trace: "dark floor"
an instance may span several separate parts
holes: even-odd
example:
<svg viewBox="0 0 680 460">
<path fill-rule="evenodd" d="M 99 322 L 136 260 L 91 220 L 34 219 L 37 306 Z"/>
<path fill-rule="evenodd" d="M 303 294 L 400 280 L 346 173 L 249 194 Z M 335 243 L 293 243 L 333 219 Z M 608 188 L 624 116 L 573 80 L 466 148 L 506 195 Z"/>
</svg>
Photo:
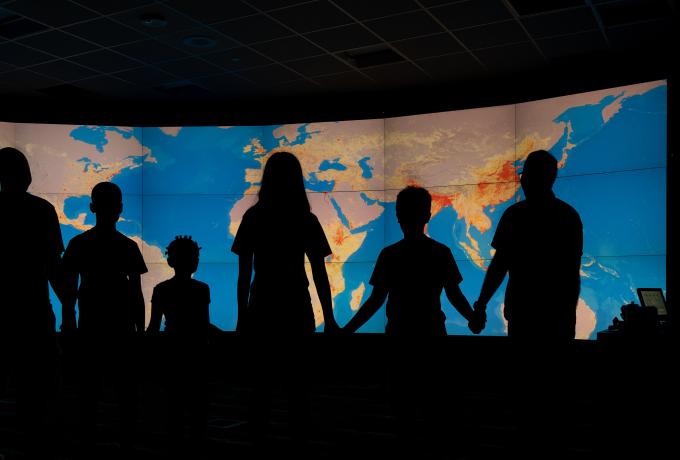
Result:
<svg viewBox="0 0 680 460">
<path fill-rule="evenodd" d="M 228 347 L 211 361 L 221 364 L 210 377 L 207 436 L 202 445 L 187 445 L 185 452 L 169 447 L 166 432 L 166 393 L 160 381 L 147 372 L 140 374 L 140 408 L 136 439 L 130 452 L 121 450 L 117 435 L 117 408 L 113 388 L 104 388 L 99 406 L 97 442 L 93 449 L 85 452 L 78 439 L 79 404 L 76 373 L 62 370 L 59 388 L 48 413 L 49 440 L 45 441 L 39 457 L 60 459 L 167 458 L 207 459 L 290 458 L 346 459 L 421 458 L 477 459 L 482 458 L 529 458 L 526 446 L 544 446 L 535 457 L 575 459 L 619 458 L 636 450 L 646 458 L 656 458 L 649 449 L 658 433 L 668 433 L 677 409 L 649 393 L 649 389 L 671 389 L 654 372 L 655 364 L 636 372 L 619 372 L 626 360 L 612 361 L 610 355 L 601 355 L 591 346 L 574 354 L 573 379 L 561 386 L 542 389 L 546 406 L 535 405 L 534 409 L 569 414 L 570 417 L 532 418 L 525 404 L 510 395 L 519 376 L 508 363 L 513 360 L 503 352 L 505 343 L 494 342 L 475 349 L 472 360 L 462 358 L 462 351 L 469 351 L 469 341 L 457 341 L 447 357 L 437 360 L 459 370 L 446 374 L 442 404 L 447 416 L 441 428 L 441 449 L 436 449 L 431 430 L 421 418 L 406 442 L 395 436 L 395 420 L 388 396 L 382 366 L 374 364 L 381 352 L 379 344 L 372 348 L 366 343 L 352 349 L 342 345 L 342 356 L 353 356 L 357 349 L 369 349 L 371 353 L 345 366 L 344 370 L 315 377 L 310 384 L 310 425 L 305 446 L 292 442 L 289 427 L 287 393 L 279 389 L 274 394 L 271 430 L 264 444 L 254 445 L 249 435 L 248 408 L 251 391 L 234 358 L 230 363 Z M 23 459 L 25 447 L 17 431 L 15 393 L 11 383 L 0 395 L 0 459 Z M 557 441 L 551 440 L 559 431 L 554 422 L 567 429 Z M 531 429 L 521 429 L 518 420 L 532 420 Z"/>
</svg>

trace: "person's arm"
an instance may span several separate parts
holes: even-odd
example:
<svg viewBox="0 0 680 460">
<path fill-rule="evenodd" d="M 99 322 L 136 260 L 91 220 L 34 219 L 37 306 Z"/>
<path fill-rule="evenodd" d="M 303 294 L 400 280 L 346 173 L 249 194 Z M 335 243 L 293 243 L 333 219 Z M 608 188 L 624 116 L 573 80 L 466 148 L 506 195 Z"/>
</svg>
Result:
<svg viewBox="0 0 680 460">
<path fill-rule="evenodd" d="M 237 285 L 237 317 L 236 332 L 242 332 L 246 321 L 245 316 L 248 304 L 252 276 L 253 258 L 253 252 L 246 252 L 239 255 L 239 269 Z"/>
<path fill-rule="evenodd" d="M 374 286 L 368 299 L 363 304 L 349 322 L 345 326 L 343 330 L 347 332 L 352 333 L 358 330 L 362 326 L 376 313 L 386 300 L 388 293 L 386 288 L 379 286 Z"/>
<path fill-rule="evenodd" d="M 61 285 L 59 289 L 61 292 L 60 300 L 62 304 L 62 323 L 60 329 L 64 332 L 71 332 L 76 330 L 76 314 L 75 307 L 77 299 L 78 287 L 78 273 L 68 269 L 64 269 L 62 275 L 57 283 Z"/>
<path fill-rule="evenodd" d="M 129 281 L 131 285 L 132 295 L 131 301 L 132 303 L 133 321 L 134 319 L 135 328 L 138 333 L 142 333 L 144 331 L 145 321 L 145 305 L 141 283 L 141 274 L 131 274 L 129 277 Z"/>
<path fill-rule="evenodd" d="M 330 286 L 323 256 L 308 255 L 311 266 L 312 274 L 314 282 L 321 305 L 324 318 L 324 333 L 336 332 L 339 328 L 334 317 L 332 299 Z"/>
<path fill-rule="evenodd" d="M 149 324 L 146 331 L 150 333 L 156 333 L 160 331 L 160 328 L 163 314 L 162 307 L 162 301 L 158 300 L 159 296 L 155 288 L 152 296 L 151 307 L 151 312 Z"/>
<path fill-rule="evenodd" d="M 445 292 L 449 301 L 452 305 L 467 321 L 471 321 L 473 318 L 474 312 L 467 299 L 461 291 L 459 284 L 454 283 L 450 283 L 445 286 Z"/>
<path fill-rule="evenodd" d="M 475 311 L 479 310 L 481 312 L 485 313 L 487 305 L 491 298 L 501 285 L 508 271 L 508 267 L 507 258 L 503 250 L 497 250 L 487 270 L 482 286 L 478 300 L 475 304 Z"/>
</svg>

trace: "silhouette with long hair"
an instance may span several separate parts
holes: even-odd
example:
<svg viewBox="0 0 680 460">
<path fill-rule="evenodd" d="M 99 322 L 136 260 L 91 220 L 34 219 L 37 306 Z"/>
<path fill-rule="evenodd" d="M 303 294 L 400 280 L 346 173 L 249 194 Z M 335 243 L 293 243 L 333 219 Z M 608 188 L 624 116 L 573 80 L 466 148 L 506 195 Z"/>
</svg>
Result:
<svg viewBox="0 0 680 460">
<path fill-rule="evenodd" d="M 417 427 L 416 423 L 417 409 L 422 405 L 425 412 L 428 431 L 425 436 L 432 437 L 429 449 L 440 449 L 445 433 L 442 412 L 444 397 L 441 363 L 438 359 L 442 346 L 440 339 L 446 335 L 445 316 L 439 300 L 443 290 L 453 306 L 468 321 L 468 325 L 473 334 L 482 331 L 484 319 L 474 313 L 459 286 L 462 277 L 450 249 L 425 235 L 424 229 L 431 216 L 431 194 L 422 187 L 409 186 L 397 194 L 396 214 L 405 238 L 381 250 L 369 282 L 373 287 L 369 297 L 343 329 L 347 332 L 354 332 L 369 320 L 387 299 L 386 313 L 387 319 L 385 331 L 391 345 L 388 358 L 391 389 L 399 442 L 406 449 L 416 448 Z"/>
<path fill-rule="evenodd" d="M 315 330 L 315 321 L 305 268 L 305 255 L 309 261 L 314 282 L 323 312 L 325 333 L 338 330 L 333 314 L 331 293 L 324 260 L 332 252 L 317 217 L 311 212 L 304 186 L 302 168 L 297 158 L 289 152 L 276 152 L 268 159 L 264 168 L 258 202 L 245 212 L 231 249 L 239 256 L 239 270 L 237 290 L 238 311 L 237 332 L 251 339 L 250 345 L 254 386 L 250 420 L 254 442 L 259 445 L 266 440 L 273 382 L 286 383 L 290 394 L 290 419 L 294 440 L 304 442 L 308 429 L 306 374 L 311 365 L 305 358 L 306 340 Z"/>
<path fill-rule="evenodd" d="M 0 150 L 0 234 L 3 250 L 0 259 L 0 392 L 6 381 L 6 372 L 14 379 L 17 390 L 17 411 L 19 426 L 22 433 L 27 451 L 41 456 L 40 449 L 45 448 L 45 427 L 46 405 L 55 388 L 55 361 L 57 350 L 55 335 L 55 318 L 49 298 L 49 284 L 60 294 L 60 257 L 63 250 L 62 236 L 56 211 L 50 203 L 27 192 L 32 179 L 28 162 L 23 153 L 14 148 L 7 147 Z"/>
<path fill-rule="evenodd" d="M 580 288 L 580 267 L 583 244 L 583 229 L 579 215 L 575 209 L 554 195 L 552 188 L 557 176 L 558 162 L 548 151 L 538 150 L 529 154 L 524 163 L 520 181 L 526 199 L 509 207 L 502 215 L 491 244 L 496 251 L 488 268 L 475 309 L 479 315 L 484 316 L 487 304 L 508 273 L 509 278 L 505 294 L 504 315 L 508 323 L 508 335 L 514 344 L 513 371 L 510 400 L 514 407 L 520 429 L 515 443 L 524 455 L 540 457 L 560 455 L 556 452 L 545 452 L 569 441 L 568 428 L 571 412 L 568 401 L 574 387 L 568 382 L 572 374 L 568 352 L 569 343 L 575 338 L 576 314 Z"/>
<path fill-rule="evenodd" d="M 165 318 L 165 336 L 166 342 L 161 359 L 168 391 L 168 431 L 170 452 L 183 457 L 189 452 L 197 453 L 202 450 L 202 443 L 206 426 L 208 396 L 207 395 L 207 356 L 208 335 L 210 324 L 209 308 L 210 300 L 210 290 L 208 285 L 192 278 L 198 267 L 200 246 L 189 236 L 178 236 L 166 248 L 167 264 L 174 269 L 175 277 L 157 284 L 153 291 L 151 316 L 147 332 L 152 333 L 159 333 L 162 318 Z M 185 423 L 189 429 L 189 444 L 185 446 L 184 435 Z"/>
<path fill-rule="evenodd" d="M 141 285 L 141 276 L 147 269 L 136 242 L 116 230 L 116 224 L 123 210 L 122 193 L 118 186 L 109 182 L 100 182 L 92 189 L 90 209 L 96 216 L 96 223 L 94 227 L 76 236 L 69 242 L 63 257 L 66 281 L 65 298 L 62 307 L 62 330 L 67 334 L 76 330 L 76 300 L 78 307 L 78 319 L 77 323 L 81 390 L 81 434 L 86 448 L 93 447 L 96 435 L 96 402 L 103 383 L 113 383 L 116 389 L 120 412 L 120 430 L 121 444 L 124 449 L 131 448 L 135 429 L 136 407 L 136 367 L 134 349 L 134 335 L 143 331 L 145 319 L 145 308 Z"/>
</svg>

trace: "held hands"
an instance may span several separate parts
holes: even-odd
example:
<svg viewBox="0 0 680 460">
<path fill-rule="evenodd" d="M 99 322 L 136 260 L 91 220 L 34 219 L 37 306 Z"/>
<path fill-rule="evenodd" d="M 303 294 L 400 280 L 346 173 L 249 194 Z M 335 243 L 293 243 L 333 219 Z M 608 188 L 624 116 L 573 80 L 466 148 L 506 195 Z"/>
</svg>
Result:
<svg viewBox="0 0 680 460">
<path fill-rule="evenodd" d="M 474 311 L 472 316 L 469 321 L 468 326 L 470 330 L 473 334 L 478 334 L 485 328 L 486 318 L 486 305 L 482 304 L 478 301 L 474 303 Z"/>
</svg>

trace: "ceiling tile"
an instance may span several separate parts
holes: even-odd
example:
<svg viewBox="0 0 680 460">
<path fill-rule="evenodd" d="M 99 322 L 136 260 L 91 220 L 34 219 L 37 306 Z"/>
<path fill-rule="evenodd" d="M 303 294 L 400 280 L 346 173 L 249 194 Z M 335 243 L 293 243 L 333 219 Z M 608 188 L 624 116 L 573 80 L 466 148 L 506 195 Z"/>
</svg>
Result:
<svg viewBox="0 0 680 460">
<path fill-rule="evenodd" d="M 91 0 L 75 0 L 75 2 L 82 6 L 106 15 L 144 6 L 144 5 L 154 3 L 153 0 L 117 0 L 113 1 Z"/>
<path fill-rule="evenodd" d="M 0 44 L 0 61 L 1 61 L 20 67 L 37 64 L 46 61 L 55 59 L 54 57 L 36 50 L 29 49 L 25 46 L 15 43 L 8 42 Z"/>
<path fill-rule="evenodd" d="M 82 38 L 108 47 L 139 40 L 146 38 L 145 36 L 133 29 L 117 23 L 107 18 L 94 19 L 95 20 L 70 26 L 64 29 L 66 31 Z"/>
<path fill-rule="evenodd" d="M 503 45 L 517 42 L 528 41 L 528 37 L 516 21 L 513 20 L 472 28 L 456 31 L 455 35 L 462 41 L 464 45 L 471 49 L 476 49 Z"/>
<path fill-rule="evenodd" d="M 513 18 L 510 12 L 500 0 L 469 0 L 435 8 L 430 10 L 448 29 L 454 30 L 471 27 L 505 20 Z"/>
<path fill-rule="evenodd" d="M 440 25 L 426 13 L 422 11 L 418 11 L 370 21 L 367 21 L 365 24 L 383 38 L 388 41 L 399 40 L 443 31 Z"/>
<path fill-rule="evenodd" d="M 308 3 L 310 0 L 248 0 L 248 2 L 256 8 L 266 11 L 288 7 L 303 3 Z"/>
<path fill-rule="evenodd" d="M 335 0 L 335 3 L 341 8 L 348 12 L 350 15 L 359 20 L 372 19 L 386 16 L 421 9 L 413 0 L 391 0 L 386 2 L 359 0 Z"/>
<path fill-rule="evenodd" d="M 378 85 L 373 80 L 357 71 L 352 71 L 332 75 L 328 75 L 320 77 L 315 77 L 314 80 L 321 84 L 325 88 L 336 91 L 351 91 L 373 89 Z"/>
<path fill-rule="evenodd" d="M 351 69 L 351 67 L 330 55 L 322 55 L 324 56 L 313 57 L 287 63 L 288 66 L 294 70 L 308 77 L 312 77 L 321 75 L 332 74 L 347 71 Z"/>
<path fill-rule="evenodd" d="M 303 38 L 298 36 L 295 36 L 258 44 L 252 45 L 252 48 L 264 54 L 273 60 L 278 61 L 287 61 L 324 54 L 324 51 Z"/>
<path fill-rule="evenodd" d="M 31 67 L 32 71 L 36 72 L 48 77 L 64 81 L 80 80 L 81 79 L 91 77 L 98 74 L 96 72 L 74 63 L 63 60 L 59 60 Z"/>
<path fill-rule="evenodd" d="M 48 27 L 32 20 L 24 18 L 11 16 L 0 22 L 0 37 L 7 39 L 15 39 L 37 33 L 47 29 Z"/>
<path fill-rule="evenodd" d="M 552 0 L 548 1 L 534 0 L 509 0 L 510 3 L 519 15 L 528 15 L 558 10 L 567 8 L 583 6 L 585 5 L 585 0 Z"/>
<path fill-rule="evenodd" d="M 416 38 L 392 43 L 393 46 L 409 58 L 415 60 L 435 56 L 465 51 L 457 40 L 456 40 L 448 33 L 439 34 Z"/>
<path fill-rule="evenodd" d="M 90 51 L 96 49 L 97 45 L 89 43 L 81 39 L 57 30 L 53 30 L 19 40 L 20 43 L 39 49 L 60 57 L 65 57 Z"/>
<path fill-rule="evenodd" d="M 539 47 L 547 57 L 553 59 L 580 54 L 602 51 L 606 49 L 607 45 L 601 32 L 598 30 L 543 39 L 537 41 Z"/>
<path fill-rule="evenodd" d="M 241 47 L 239 48 L 235 48 L 225 51 L 207 55 L 204 55 L 203 58 L 208 60 L 214 64 L 229 71 L 240 70 L 260 66 L 272 64 L 272 61 L 266 57 L 245 47 Z"/>
<path fill-rule="evenodd" d="M 173 74 L 183 78 L 195 78 L 223 73 L 222 69 L 204 60 L 190 57 L 189 58 L 157 64 L 157 67 L 162 70 Z"/>
<path fill-rule="evenodd" d="M 162 43 L 154 39 L 150 39 L 122 45 L 112 49 L 130 57 L 146 63 L 154 63 L 187 57 L 187 53 L 185 53 Z"/>
<path fill-rule="evenodd" d="M 586 7 L 578 8 L 524 18 L 523 17 L 522 22 L 531 36 L 537 39 L 591 30 L 598 29 L 598 25 L 592 12 L 592 8 Z"/>
<path fill-rule="evenodd" d="M 191 0 L 167 0 L 165 4 L 203 23 L 208 24 L 241 17 L 257 13 L 255 9 L 243 2 L 238 0 L 232 0 L 220 2 L 211 2 Z"/>
<path fill-rule="evenodd" d="M 72 83 L 73 85 L 98 94 L 112 96 L 136 96 L 141 95 L 142 90 L 127 82 L 125 82 L 117 78 L 101 75 L 85 79 Z"/>
<path fill-rule="evenodd" d="M 544 60 L 540 54 L 532 43 L 519 43 L 505 46 L 483 49 L 475 51 L 476 56 L 492 71 L 499 72 L 518 72 L 544 64 Z"/>
<path fill-rule="evenodd" d="M 11 3 L 7 8 L 31 19 L 48 25 L 54 27 L 62 27 L 66 25 L 95 18 L 98 14 L 75 4 L 67 0 L 50 0 L 48 1 L 19 1 Z"/>
<path fill-rule="evenodd" d="M 363 69 L 364 72 L 376 81 L 379 85 L 387 87 L 405 86 L 417 84 L 427 83 L 431 81 L 430 77 L 411 63 L 405 62 L 390 64 L 381 66 Z"/>
<path fill-rule="evenodd" d="M 9 72 L 3 73 L 0 79 L 0 90 L 14 92 L 38 89 L 60 84 L 61 82 L 52 78 L 47 77 L 29 70 L 15 70 Z"/>
<path fill-rule="evenodd" d="M 196 21 L 168 7 L 161 3 L 156 3 L 150 5 L 118 13 L 111 16 L 112 19 L 137 31 L 141 34 L 155 37 L 175 33 L 181 30 L 197 26 Z M 153 14 L 162 16 L 167 23 L 161 27 L 153 27 L 145 25 L 142 20 L 142 17 L 148 14 Z"/>
<path fill-rule="evenodd" d="M 256 90 L 257 86 L 253 83 L 233 74 L 223 74 L 214 76 L 196 79 L 196 83 L 212 92 L 217 94 L 242 95 L 251 94 Z"/>
<path fill-rule="evenodd" d="M 459 53 L 450 55 L 428 58 L 416 61 L 429 75 L 438 80 L 448 80 L 463 79 L 481 75 L 486 72 L 483 66 L 469 53 Z"/>
<path fill-rule="evenodd" d="M 672 12 L 667 2 L 663 0 L 630 0 L 603 4 L 596 7 L 605 26 L 609 27 L 619 25 L 662 18 L 671 16 Z"/>
<path fill-rule="evenodd" d="M 360 25 L 356 24 L 353 24 L 311 33 L 305 36 L 325 49 L 332 52 L 337 51 L 364 47 L 380 43 L 380 39 Z"/>
<path fill-rule="evenodd" d="M 103 49 L 101 50 L 72 57 L 70 60 L 77 63 L 91 68 L 104 73 L 110 73 L 133 68 L 140 66 L 142 64 L 134 60 L 109 50 Z"/>
<path fill-rule="evenodd" d="M 239 46 L 235 41 L 208 27 L 202 26 L 183 30 L 167 36 L 160 36 L 155 39 L 167 45 L 180 50 L 188 54 L 194 55 L 198 55 L 220 51 Z M 190 37 L 206 37 L 215 41 L 210 47 L 197 47 L 189 45 L 184 41 Z"/>
<path fill-rule="evenodd" d="M 154 67 L 146 66 L 115 73 L 114 76 L 134 84 L 144 86 L 157 86 L 177 80 L 177 77 L 162 71 Z"/>
<path fill-rule="evenodd" d="M 656 56 L 658 59 L 673 60 L 672 56 L 677 53 L 677 24 L 670 18 L 660 20 L 643 22 L 608 28 L 607 35 L 610 39 L 613 46 L 619 49 L 630 49 L 645 50 L 649 57 Z"/>
<path fill-rule="evenodd" d="M 214 24 L 213 27 L 228 36 L 242 43 L 247 44 L 275 39 L 291 35 L 293 34 L 287 29 L 266 16 L 260 14 Z"/>
<path fill-rule="evenodd" d="M 268 66 L 262 67 L 255 69 L 246 70 L 238 72 L 239 75 L 259 85 L 264 85 L 279 84 L 286 81 L 290 81 L 299 79 L 300 75 L 279 65 L 276 64 Z"/>
<path fill-rule="evenodd" d="M 320 0 L 270 12 L 269 14 L 273 17 L 300 33 L 305 33 L 336 26 L 344 25 L 353 22 L 352 19 L 330 3 L 324 0 Z"/>
</svg>

